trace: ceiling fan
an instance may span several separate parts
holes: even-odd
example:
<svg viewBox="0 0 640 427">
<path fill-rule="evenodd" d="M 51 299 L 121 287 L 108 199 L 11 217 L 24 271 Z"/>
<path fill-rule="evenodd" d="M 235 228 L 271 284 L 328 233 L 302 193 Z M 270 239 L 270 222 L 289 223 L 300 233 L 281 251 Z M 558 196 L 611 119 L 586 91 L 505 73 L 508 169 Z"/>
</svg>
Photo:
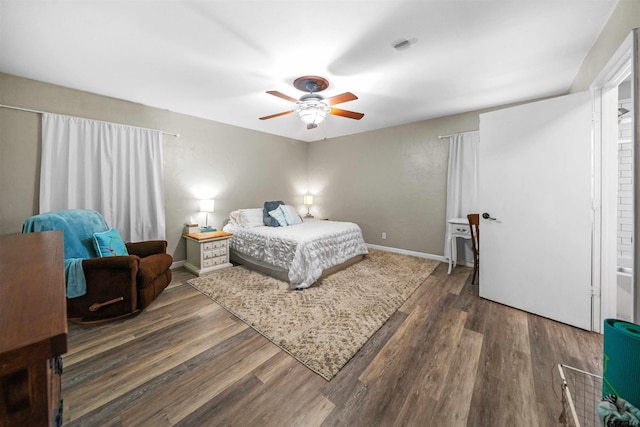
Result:
<svg viewBox="0 0 640 427">
<path fill-rule="evenodd" d="M 259 118 L 261 120 L 265 120 L 294 113 L 297 113 L 301 120 L 307 124 L 307 129 L 313 129 L 324 120 L 327 114 L 331 114 L 353 119 L 360 120 L 365 114 L 331 107 L 334 105 L 358 99 L 358 97 L 350 92 L 346 92 L 326 99 L 321 95 L 317 93 L 324 90 L 329 86 L 329 82 L 324 78 L 316 76 L 303 76 L 298 78 L 293 82 L 293 86 L 301 91 L 310 93 L 304 95 L 298 100 L 278 91 L 267 91 L 266 93 L 285 99 L 296 104 L 296 109 Z"/>
</svg>

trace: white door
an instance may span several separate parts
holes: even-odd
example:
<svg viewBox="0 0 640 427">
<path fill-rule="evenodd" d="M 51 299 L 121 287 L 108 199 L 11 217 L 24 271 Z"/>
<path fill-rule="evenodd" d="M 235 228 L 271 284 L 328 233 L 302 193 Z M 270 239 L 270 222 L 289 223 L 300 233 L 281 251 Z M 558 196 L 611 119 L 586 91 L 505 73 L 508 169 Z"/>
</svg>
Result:
<svg viewBox="0 0 640 427">
<path fill-rule="evenodd" d="M 509 306 L 585 329 L 591 330 L 592 167 L 591 98 L 589 91 L 491 112 L 480 115 L 479 186 L 480 213 L 495 219 L 480 219 L 480 296 Z"/>
</svg>

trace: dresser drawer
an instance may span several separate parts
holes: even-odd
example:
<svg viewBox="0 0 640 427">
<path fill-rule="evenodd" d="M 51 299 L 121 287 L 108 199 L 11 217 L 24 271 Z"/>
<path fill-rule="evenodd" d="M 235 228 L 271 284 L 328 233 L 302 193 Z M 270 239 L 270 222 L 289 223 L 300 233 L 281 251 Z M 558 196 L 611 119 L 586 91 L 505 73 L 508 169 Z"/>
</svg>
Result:
<svg viewBox="0 0 640 427">
<path fill-rule="evenodd" d="M 218 257 L 210 258 L 203 261 L 203 265 L 202 266 L 203 268 L 212 267 L 218 265 L 225 264 L 227 261 L 225 256 L 220 256 Z"/>
<path fill-rule="evenodd" d="M 453 225 L 452 230 L 453 233 L 460 234 L 470 234 L 469 225 L 463 225 L 455 224 L 457 225 Z"/>
<path fill-rule="evenodd" d="M 226 247 L 226 242 L 227 241 L 223 240 L 222 241 L 218 241 L 206 242 L 202 244 L 203 248 L 205 251 L 218 248 Z"/>
</svg>

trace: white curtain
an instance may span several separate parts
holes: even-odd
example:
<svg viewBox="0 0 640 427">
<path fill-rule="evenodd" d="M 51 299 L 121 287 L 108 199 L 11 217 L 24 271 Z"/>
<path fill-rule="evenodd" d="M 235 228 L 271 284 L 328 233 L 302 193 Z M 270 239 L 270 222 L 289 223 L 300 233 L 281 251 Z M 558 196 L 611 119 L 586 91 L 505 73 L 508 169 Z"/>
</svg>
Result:
<svg viewBox="0 0 640 427">
<path fill-rule="evenodd" d="M 450 140 L 447 188 L 446 221 L 455 218 L 465 218 L 470 213 L 478 213 L 479 144 L 481 135 L 477 131 L 451 135 Z M 472 255 L 469 242 L 458 238 L 458 260 L 464 260 L 472 263 Z M 449 256 L 449 239 L 445 237 L 445 256 Z"/>
<path fill-rule="evenodd" d="M 42 152 L 40 186 L 40 213 L 66 209 L 95 209 L 103 215 L 108 225 L 119 231 L 125 241 L 138 241 L 156 239 L 165 239 L 165 222 L 163 176 L 162 135 L 159 131 L 54 114 L 44 113 L 42 125 Z"/>
</svg>

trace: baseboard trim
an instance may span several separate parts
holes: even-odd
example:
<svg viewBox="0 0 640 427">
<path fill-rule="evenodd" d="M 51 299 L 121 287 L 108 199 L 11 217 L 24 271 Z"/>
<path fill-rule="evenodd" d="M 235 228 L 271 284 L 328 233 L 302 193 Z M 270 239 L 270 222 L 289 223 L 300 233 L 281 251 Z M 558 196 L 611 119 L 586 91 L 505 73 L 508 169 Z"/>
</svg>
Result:
<svg viewBox="0 0 640 427">
<path fill-rule="evenodd" d="M 464 260 L 462 260 L 455 263 L 459 266 L 462 266 L 469 267 L 473 268 L 473 263 L 470 263 Z M 447 261 L 445 262 L 448 262 L 448 258 Z"/>
<path fill-rule="evenodd" d="M 184 266 L 186 262 L 186 260 L 182 260 L 180 261 L 176 261 L 172 263 L 170 269 L 174 269 L 179 268 Z"/>
<path fill-rule="evenodd" d="M 432 259 L 447 263 L 448 263 L 448 258 L 442 256 L 431 254 L 397 248 L 383 246 L 379 245 L 371 244 L 367 244 L 367 247 L 380 250 L 397 253 L 414 256 L 422 258 Z M 184 267 L 186 260 L 182 260 L 173 262 L 170 268 L 173 269 Z M 471 267 L 474 265 L 469 265 L 463 261 L 464 262 L 458 262 L 459 265 L 465 265 Z"/>
<path fill-rule="evenodd" d="M 414 256 L 422 258 L 432 259 L 437 260 L 443 262 L 448 262 L 448 259 L 446 257 L 437 255 L 419 252 L 402 249 L 371 244 L 367 244 L 368 247 L 372 249 L 376 249 L 391 252 Z"/>
</svg>

